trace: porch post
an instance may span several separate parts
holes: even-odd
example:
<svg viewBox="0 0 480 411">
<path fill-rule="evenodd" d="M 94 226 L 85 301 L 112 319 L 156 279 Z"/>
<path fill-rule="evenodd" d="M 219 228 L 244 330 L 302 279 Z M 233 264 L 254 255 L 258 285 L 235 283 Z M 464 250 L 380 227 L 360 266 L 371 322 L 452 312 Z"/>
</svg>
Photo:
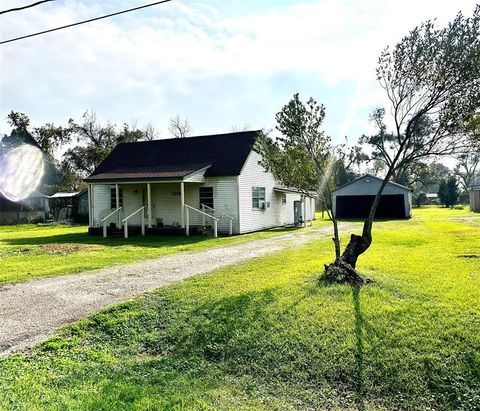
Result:
<svg viewBox="0 0 480 411">
<path fill-rule="evenodd" d="M 89 223 L 89 227 L 91 227 L 93 226 L 92 221 L 92 209 L 91 205 L 92 201 L 91 196 L 91 184 L 88 184 L 87 187 L 88 195 L 87 193 L 88 199 L 88 207 Z"/>
<path fill-rule="evenodd" d="M 94 197 L 94 186 L 92 183 L 90 186 L 91 201 L 90 199 L 91 207 L 91 213 L 92 227 L 95 226 L 95 217 L 94 212 L 95 214 Z"/>
<path fill-rule="evenodd" d="M 306 227 L 307 225 L 306 223 L 307 219 L 306 212 L 306 196 L 304 196 L 303 199 L 303 226 Z"/>
<path fill-rule="evenodd" d="M 149 183 L 147 183 L 147 206 L 148 224 L 148 228 L 151 228 L 152 226 L 152 215 L 151 196 L 151 184 Z"/>
<path fill-rule="evenodd" d="M 116 209 L 118 209 L 120 205 L 119 196 L 119 187 L 118 183 L 116 184 L 115 184 L 116 202 Z M 120 229 L 122 222 L 120 212 L 117 212 L 118 226 Z"/>
<path fill-rule="evenodd" d="M 181 227 L 184 228 L 185 228 L 185 206 L 185 197 L 184 188 L 184 184 L 183 180 L 180 184 L 181 203 Z"/>
</svg>

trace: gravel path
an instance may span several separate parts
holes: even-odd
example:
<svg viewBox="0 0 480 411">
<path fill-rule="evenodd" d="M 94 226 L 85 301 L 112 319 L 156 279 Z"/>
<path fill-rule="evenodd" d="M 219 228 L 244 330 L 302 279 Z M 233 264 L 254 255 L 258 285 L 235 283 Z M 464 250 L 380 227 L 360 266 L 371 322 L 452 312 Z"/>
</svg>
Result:
<svg viewBox="0 0 480 411">
<path fill-rule="evenodd" d="M 72 275 L 34 280 L 30 282 L 7 285 L 0 287 L 0 355 L 27 348 L 54 334 L 59 327 L 69 324 L 113 304 L 130 299 L 140 294 L 184 279 L 194 275 L 208 272 L 229 265 L 292 247 L 331 235 L 331 226 L 317 229 L 283 235 L 261 240 L 255 240 L 242 244 L 196 252 L 182 252 L 150 260 Z"/>
</svg>

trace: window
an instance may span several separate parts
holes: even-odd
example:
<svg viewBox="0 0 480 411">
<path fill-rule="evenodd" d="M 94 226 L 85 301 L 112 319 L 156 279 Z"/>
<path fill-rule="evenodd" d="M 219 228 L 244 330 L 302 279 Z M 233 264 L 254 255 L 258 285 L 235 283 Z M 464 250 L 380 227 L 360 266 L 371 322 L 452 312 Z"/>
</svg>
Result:
<svg viewBox="0 0 480 411">
<path fill-rule="evenodd" d="M 116 189 L 115 187 L 111 187 L 111 209 L 115 209 L 117 208 L 116 201 Z M 121 188 L 119 188 L 119 207 L 123 207 L 123 189 Z"/>
<path fill-rule="evenodd" d="M 257 209 L 263 208 L 265 205 L 265 187 L 252 187 L 252 208 Z"/>
<path fill-rule="evenodd" d="M 214 208 L 213 191 L 213 187 L 199 187 L 199 197 L 200 209 L 202 205 L 202 204 L 208 207 L 213 208 Z"/>
</svg>

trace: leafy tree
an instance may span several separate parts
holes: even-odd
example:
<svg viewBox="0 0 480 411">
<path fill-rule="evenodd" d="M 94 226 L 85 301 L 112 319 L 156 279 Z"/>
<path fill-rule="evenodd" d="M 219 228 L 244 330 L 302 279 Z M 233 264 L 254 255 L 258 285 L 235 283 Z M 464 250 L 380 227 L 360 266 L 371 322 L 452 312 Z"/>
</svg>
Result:
<svg viewBox="0 0 480 411">
<path fill-rule="evenodd" d="M 438 194 L 440 202 L 446 207 L 450 207 L 458 203 L 459 194 L 458 189 L 457 182 L 454 176 L 452 176 L 447 179 L 441 181 Z"/>
<path fill-rule="evenodd" d="M 77 141 L 77 145 L 69 149 L 64 153 L 63 162 L 68 163 L 62 167 L 63 169 L 76 170 L 78 185 L 82 179 L 92 173 L 96 167 L 100 164 L 117 144 L 154 139 L 157 136 L 155 131 L 150 125 L 143 130 L 138 129 L 136 124 L 131 125 L 123 124 L 122 130 L 118 131 L 112 123 L 102 124 L 98 121 L 95 113 L 87 111 L 83 114 L 81 123 L 77 123 L 70 118 L 69 125 L 73 138 Z"/>
<path fill-rule="evenodd" d="M 421 192 L 416 196 L 415 201 L 417 206 L 420 207 L 423 205 L 425 205 L 427 201 L 427 197 L 426 193 L 422 192 Z"/>
<path fill-rule="evenodd" d="M 438 196 L 440 203 L 444 205 L 448 202 L 447 197 L 448 199 L 447 181 L 446 179 L 442 179 L 439 185 Z"/>
<path fill-rule="evenodd" d="M 29 118 L 26 114 L 12 111 L 7 116 L 7 122 L 13 127 L 10 135 L 6 135 L 2 138 L 1 147 L 6 150 L 25 144 L 29 144 L 38 148 L 44 153 L 45 165 L 45 172 L 41 182 L 40 189 L 46 193 L 54 192 L 54 187 L 59 177 L 55 155 L 56 150 L 63 145 L 71 142 L 71 131 L 69 127 L 63 127 L 48 123 L 39 127 L 31 127 Z"/>
<path fill-rule="evenodd" d="M 7 149 L 26 143 L 31 144 L 39 148 L 44 152 L 47 165 L 47 172 L 44 181 L 44 188 L 48 191 L 65 191 L 78 190 L 84 187 L 83 178 L 90 174 L 117 144 L 145 140 L 151 140 L 156 138 L 157 134 L 153 127 L 149 125 L 141 131 L 134 123 L 130 125 L 124 124 L 118 132 L 114 125 L 108 123 L 104 125 L 98 121 L 94 112 L 85 112 L 80 123 L 70 119 L 66 127 L 60 126 L 48 123 L 39 127 L 31 127 L 29 118 L 25 114 L 12 111 L 7 117 L 9 123 L 13 128 L 11 134 L 3 137 L 0 143 L 0 147 Z M 73 142 L 77 144 L 69 147 L 59 159 L 58 152 Z"/>
<path fill-rule="evenodd" d="M 345 171 L 344 164 L 345 157 L 340 158 L 338 153 L 343 151 L 341 147 L 333 146 L 330 137 L 321 130 L 325 116 L 325 107 L 311 98 L 305 104 L 301 101 L 297 92 L 276 116 L 276 130 L 281 134 L 275 140 L 267 133 L 260 133 L 255 148 L 262 156 L 261 164 L 268 170 L 272 172 L 279 181 L 288 186 L 295 187 L 310 196 L 312 190 L 316 190 L 319 200 L 332 222 L 336 257 L 340 260 L 341 252 L 337 219 L 330 210 L 333 189 L 337 186 L 338 170 L 336 175 L 334 169 L 341 163 L 343 172 Z"/>
</svg>

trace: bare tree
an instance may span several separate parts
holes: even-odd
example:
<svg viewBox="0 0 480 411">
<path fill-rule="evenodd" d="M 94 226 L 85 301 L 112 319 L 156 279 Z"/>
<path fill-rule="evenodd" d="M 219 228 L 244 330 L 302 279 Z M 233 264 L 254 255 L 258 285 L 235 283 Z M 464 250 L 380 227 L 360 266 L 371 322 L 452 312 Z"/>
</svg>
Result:
<svg viewBox="0 0 480 411">
<path fill-rule="evenodd" d="M 171 135 L 175 138 L 185 138 L 191 136 L 193 130 L 189 121 L 187 117 L 182 120 L 178 114 L 170 119 L 169 128 L 168 128 Z"/>
<path fill-rule="evenodd" d="M 361 235 L 352 234 L 339 262 L 335 262 L 326 268 L 327 274 L 346 263 L 347 267 L 355 269 L 358 257 L 368 249 L 372 242 L 372 228 L 375 215 L 384 189 L 389 180 L 395 176 L 396 172 L 419 160 L 434 156 L 448 155 L 463 150 L 465 146 L 465 127 L 480 105 L 480 6 L 476 6 L 472 18 L 466 18 L 460 13 L 445 28 L 437 28 L 433 21 L 428 21 L 415 28 L 396 45 L 392 51 L 385 49 L 380 56 L 377 69 L 377 77 L 380 84 L 386 92 L 390 106 L 390 114 L 395 129 L 389 134 L 385 122 L 386 112 L 382 109 L 376 109 L 372 117 L 379 131 L 377 135 L 364 139 L 364 142 L 371 145 L 377 157 L 382 159 L 387 166 L 384 181 L 375 197 Z"/>
<path fill-rule="evenodd" d="M 462 154 L 457 157 L 457 163 L 454 169 L 454 174 L 457 178 L 461 186 L 463 193 L 468 193 L 469 188 L 473 185 L 474 179 L 480 172 L 480 151 Z"/>
<path fill-rule="evenodd" d="M 381 108 L 375 110 L 371 118 L 377 126 L 379 133 L 370 137 L 363 137 L 362 141 L 372 147 L 374 157 L 385 164 L 385 177 L 374 199 L 368 216 L 364 223 L 361 235 L 351 234 L 349 242 L 341 254 L 336 217 L 330 212 L 334 227 L 335 261 L 325 267 L 326 276 L 337 281 L 345 281 L 358 286 L 366 281 L 355 270 L 358 257 L 372 245 L 372 229 L 375 216 L 385 186 L 398 172 L 423 159 L 456 153 L 466 148 L 466 126 L 480 106 L 480 6 L 477 6 L 471 18 L 466 18 L 460 13 L 444 28 L 437 28 L 433 22 L 428 21 L 415 28 L 391 50 L 385 49 L 380 56 L 377 69 L 377 79 L 386 92 L 390 106 L 389 116 L 394 127 L 393 132 L 388 132 L 386 122 L 387 112 Z M 326 196 L 331 198 L 329 168 L 331 153 L 329 140 L 323 138 L 319 128 L 324 115 L 324 107 L 311 100 L 305 105 L 299 104 L 297 95 L 277 116 L 277 129 L 282 135 L 278 143 L 271 139 L 261 139 L 260 150 L 264 165 L 295 186 L 308 188 L 319 182 L 325 187 Z"/>
<path fill-rule="evenodd" d="M 239 132 L 248 131 L 252 128 L 251 127 L 248 123 L 244 123 L 243 127 L 236 124 L 233 125 L 231 129 L 232 132 Z"/>
</svg>

